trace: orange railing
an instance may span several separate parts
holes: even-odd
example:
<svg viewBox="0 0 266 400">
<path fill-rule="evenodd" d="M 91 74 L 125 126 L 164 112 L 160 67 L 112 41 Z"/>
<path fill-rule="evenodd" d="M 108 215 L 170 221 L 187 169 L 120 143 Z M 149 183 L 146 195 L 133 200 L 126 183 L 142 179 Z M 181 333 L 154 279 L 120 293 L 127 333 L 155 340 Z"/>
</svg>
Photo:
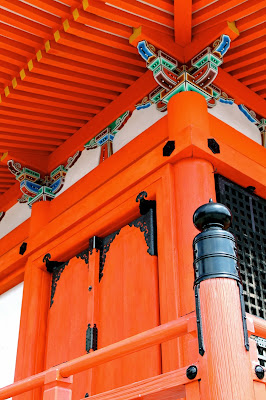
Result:
<svg viewBox="0 0 266 400">
<path fill-rule="evenodd" d="M 144 349 L 152 346 L 196 331 L 196 323 L 195 312 L 174 321 L 164 324 L 141 333 L 93 352 L 77 358 L 22 380 L 0 389 L 0 400 L 21 394 L 44 385 L 47 375 L 55 372 L 63 379 L 75 374 L 102 364 L 107 362 Z M 255 335 L 266 338 L 266 321 L 260 318 L 248 314 L 247 317 L 253 325 Z"/>
<path fill-rule="evenodd" d="M 72 375 L 107 362 L 144 349 L 163 342 L 185 335 L 196 330 L 196 325 L 195 314 L 191 313 L 174 321 L 156 327 L 98 350 L 54 367 L 49 370 L 45 371 L 22 380 L 0 389 L 0 400 L 20 394 L 39 387 L 43 386 L 45 382 L 45 378 L 48 372 L 56 371 L 61 377 L 66 378 Z"/>
<path fill-rule="evenodd" d="M 266 339 L 266 320 L 263 319 L 252 315 L 251 314 L 247 314 L 248 318 L 249 318 L 253 321 L 254 327 L 255 332 L 254 333 L 255 335 Z"/>
</svg>

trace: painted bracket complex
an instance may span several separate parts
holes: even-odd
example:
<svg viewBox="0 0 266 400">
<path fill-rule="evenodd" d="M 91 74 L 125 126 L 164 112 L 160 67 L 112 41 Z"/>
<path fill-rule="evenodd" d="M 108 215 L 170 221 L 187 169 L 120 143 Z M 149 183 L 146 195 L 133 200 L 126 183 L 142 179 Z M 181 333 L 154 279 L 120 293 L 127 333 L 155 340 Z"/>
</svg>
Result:
<svg viewBox="0 0 266 400">
<path fill-rule="evenodd" d="M 227 35 L 222 35 L 220 39 L 215 41 L 213 45 L 213 50 L 211 47 L 207 47 L 194 57 L 190 62 L 179 67 L 177 60 L 160 50 L 156 51 L 154 47 L 143 40 L 138 43 L 137 48 L 141 56 L 146 62 L 147 68 L 151 70 L 155 79 L 159 86 L 150 93 L 146 99 L 136 106 L 137 109 L 146 108 L 153 103 L 157 104 L 157 110 L 164 111 L 170 98 L 177 93 L 185 91 L 194 91 L 202 94 L 205 98 L 209 107 L 213 107 L 218 99 L 222 98 L 226 102 L 233 103 L 233 99 L 229 99 L 227 95 L 222 94 L 220 89 L 212 84 L 218 73 L 218 67 L 222 64 L 224 54 L 229 50 L 231 38 Z"/>
<path fill-rule="evenodd" d="M 41 177 L 41 174 L 26 167 L 22 168 L 20 164 L 13 161 L 15 160 L 9 160 L 7 164 L 9 171 L 15 176 L 17 181 L 19 181 L 20 185 L 20 189 L 23 194 L 21 198 L 18 201 L 21 203 L 27 203 L 31 209 L 33 203 L 40 201 L 52 200 L 55 196 L 62 188 L 64 184 L 66 174 L 68 171 L 75 163 L 82 153 L 79 150 L 74 156 L 69 158 L 65 166 L 61 165 L 51 172 L 49 176 Z"/>
<path fill-rule="evenodd" d="M 178 61 L 166 53 L 160 50 L 156 50 L 153 45 L 144 40 L 138 42 L 137 47 L 139 54 L 146 62 L 147 68 L 153 72 L 154 79 L 159 84 L 156 88 L 143 98 L 141 102 L 135 105 L 137 110 L 148 108 L 153 104 L 156 104 L 157 109 L 162 112 L 166 110 L 167 104 L 171 97 L 177 93 L 185 91 L 194 91 L 199 93 L 205 97 L 209 108 L 213 107 L 219 102 L 232 105 L 235 101 L 213 83 L 218 73 L 218 68 L 223 62 L 223 57 L 229 49 L 231 40 L 228 35 L 222 35 L 219 39 L 214 42 L 212 46 L 208 46 L 195 56 L 188 63 L 178 66 Z M 256 118 L 256 114 L 252 110 L 248 110 L 243 104 L 237 105 L 242 113 L 254 124 L 259 125 L 260 121 Z M 265 128 L 264 130 L 263 143 L 265 143 Z M 263 124 L 263 119 L 260 123 Z"/>
<path fill-rule="evenodd" d="M 83 146 L 88 150 L 92 149 L 96 149 L 97 147 L 101 147 L 101 151 L 100 162 L 104 161 L 106 158 L 110 157 L 113 153 L 113 141 L 118 131 L 121 130 L 131 116 L 131 111 L 127 111 L 109 125 L 92 139 Z"/>
</svg>

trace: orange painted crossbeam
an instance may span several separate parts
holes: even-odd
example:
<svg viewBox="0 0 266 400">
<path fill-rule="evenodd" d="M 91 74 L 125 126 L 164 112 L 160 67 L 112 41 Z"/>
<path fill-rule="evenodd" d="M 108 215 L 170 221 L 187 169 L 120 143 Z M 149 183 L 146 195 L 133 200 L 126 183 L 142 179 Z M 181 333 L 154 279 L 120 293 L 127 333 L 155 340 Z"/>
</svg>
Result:
<svg viewBox="0 0 266 400">
<path fill-rule="evenodd" d="M 194 313 L 187 316 L 182 317 L 177 320 L 164 324 L 141 333 L 129 338 L 123 340 L 117 343 L 112 344 L 94 352 L 80 357 L 65 363 L 60 368 L 60 372 L 63 377 L 67 377 L 85 370 L 132 353 L 172 339 L 178 337 L 185 335 L 196 330 L 196 325 L 193 326 L 193 320 L 195 323 Z"/>
<path fill-rule="evenodd" d="M 171 322 L 164 324 L 141 333 L 108 346 L 104 348 L 59 365 L 54 369 L 58 371 L 63 378 L 80 372 L 132 353 L 139 351 L 160 343 L 194 332 L 196 328 L 195 314 L 192 313 L 188 315 Z M 27 378 L 0 389 L 0 400 L 17 395 L 41 386 L 44 384 L 47 371 L 45 371 Z"/>
<path fill-rule="evenodd" d="M 253 315 L 248 314 L 248 317 L 252 319 L 253 321 L 255 331 L 254 333 L 255 335 L 266 339 L 266 320 L 263 319 L 255 316 Z"/>
</svg>

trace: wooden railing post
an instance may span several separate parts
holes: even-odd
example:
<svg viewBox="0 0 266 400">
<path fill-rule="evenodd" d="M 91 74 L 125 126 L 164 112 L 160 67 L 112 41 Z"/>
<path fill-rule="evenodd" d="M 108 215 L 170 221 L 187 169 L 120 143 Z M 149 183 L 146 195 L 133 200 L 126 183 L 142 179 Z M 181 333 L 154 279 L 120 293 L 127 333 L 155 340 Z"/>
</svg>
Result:
<svg viewBox="0 0 266 400">
<path fill-rule="evenodd" d="M 45 376 L 44 387 L 43 400 L 72 400 L 72 392 L 73 376 L 69 376 L 68 378 L 64 378 L 60 375 L 60 371 L 57 369 L 51 369 L 46 372 Z"/>
<path fill-rule="evenodd" d="M 196 210 L 193 217 L 194 224 L 200 232 L 195 238 L 193 243 L 194 257 L 195 283 L 194 283 L 199 346 L 200 362 L 200 367 L 202 374 L 202 378 L 200 387 L 201 395 L 205 400 L 236 400 L 254 400 L 253 380 L 249 352 L 249 344 L 242 285 L 238 268 L 236 241 L 233 235 L 227 231 L 231 223 L 232 217 L 230 210 L 222 204 L 215 203 L 210 199 L 209 203 L 203 205 Z"/>
</svg>

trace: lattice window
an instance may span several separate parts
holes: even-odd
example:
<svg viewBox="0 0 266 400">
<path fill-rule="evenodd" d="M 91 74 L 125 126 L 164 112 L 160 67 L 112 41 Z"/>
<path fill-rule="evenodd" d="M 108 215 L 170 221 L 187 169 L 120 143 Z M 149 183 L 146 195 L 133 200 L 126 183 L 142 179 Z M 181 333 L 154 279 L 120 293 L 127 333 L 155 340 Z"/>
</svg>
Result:
<svg viewBox="0 0 266 400">
<path fill-rule="evenodd" d="M 251 338 L 255 340 L 257 345 L 258 355 L 258 359 L 261 366 L 266 367 L 266 339 L 252 335 Z"/>
<path fill-rule="evenodd" d="M 216 183 L 217 201 L 223 203 L 232 211 L 233 217 L 233 222 L 230 230 L 236 236 L 238 245 L 238 252 L 240 264 L 240 270 L 243 283 L 245 303 L 246 311 L 252 314 L 266 319 L 266 200 L 255 195 L 248 190 L 234 183 L 220 175 L 216 175 Z"/>
</svg>

